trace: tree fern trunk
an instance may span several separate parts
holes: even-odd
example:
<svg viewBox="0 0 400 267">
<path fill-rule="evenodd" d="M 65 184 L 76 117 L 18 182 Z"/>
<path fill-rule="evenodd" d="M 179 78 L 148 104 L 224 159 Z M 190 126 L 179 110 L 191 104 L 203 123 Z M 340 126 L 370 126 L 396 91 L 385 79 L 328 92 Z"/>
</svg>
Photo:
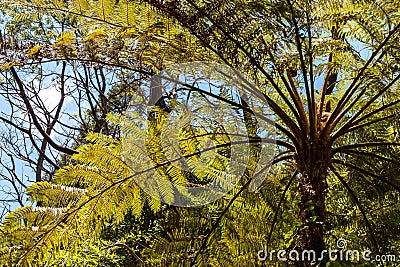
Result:
<svg viewBox="0 0 400 267">
<path fill-rule="evenodd" d="M 323 231 L 324 233 L 325 211 L 326 213 L 325 201 L 327 185 L 326 179 L 328 166 L 330 158 L 331 152 L 328 147 L 324 142 L 319 142 L 315 144 L 307 145 L 307 149 L 304 150 L 304 154 L 298 156 L 304 160 L 300 160 L 301 172 L 301 177 L 297 188 L 299 196 L 299 219 L 302 224 L 299 228 L 299 236 L 301 243 L 300 259 L 304 259 L 302 253 L 306 250 L 315 252 L 315 258 L 317 262 L 323 254 L 322 251 L 326 249 Z M 308 256 L 309 254 L 305 252 L 304 261 L 299 264 L 301 266 L 311 266 L 311 261 L 314 260 L 312 256 Z M 318 266 L 325 266 L 325 263 L 322 263 Z"/>
</svg>

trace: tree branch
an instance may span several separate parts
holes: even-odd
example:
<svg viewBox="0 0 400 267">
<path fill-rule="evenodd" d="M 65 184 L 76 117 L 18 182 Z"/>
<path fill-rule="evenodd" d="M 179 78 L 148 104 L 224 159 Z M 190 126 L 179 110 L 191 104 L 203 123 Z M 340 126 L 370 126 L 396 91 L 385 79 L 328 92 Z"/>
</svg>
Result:
<svg viewBox="0 0 400 267">
<path fill-rule="evenodd" d="M 362 173 L 366 175 L 374 178 L 387 184 L 391 186 L 399 192 L 400 192 L 400 186 L 397 185 L 386 179 L 371 172 L 367 171 L 364 169 L 356 166 L 350 163 L 348 163 L 338 160 L 334 160 L 331 162 L 335 163 L 351 168 Z"/>
<path fill-rule="evenodd" d="M 385 39 L 377 48 L 371 55 L 367 61 L 358 73 L 344 94 L 339 101 L 328 121 L 323 131 L 324 133 L 327 131 L 331 131 L 334 127 L 338 121 L 336 118 L 340 112 L 344 109 L 344 107 L 347 102 L 357 90 L 361 83 L 358 83 L 367 68 L 370 64 L 383 48 L 387 43 L 397 32 L 400 28 L 400 22 L 394 29 L 390 31 L 388 35 Z M 337 121 L 333 123 L 335 119 Z"/>
<path fill-rule="evenodd" d="M 334 165 L 330 165 L 330 167 L 329 167 L 333 172 L 346 189 L 362 214 L 364 220 L 368 229 L 368 231 L 370 235 L 371 240 L 374 246 L 377 253 L 379 254 L 379 247 L 375 237 L 374 232 L 370 223 L 362 206 L 358 199 L 358 198 L 355 193 L 350 187 L 340 174 L 336 170 L 333 166 Z"/>
<path fill-rule="evenodd" d="M 44 130 L 41 126 L 36 115 L 34 110 L 29 101 L 29 99 L 25 93 L 24 86 L 23 82 L 20 79 L 14 67 L 10 68 L 13 77 L 17 83 L 19 90 L 21 96 L 28 110 L 28 112 L 32 118 L 32 120 L 35 126 L 43 137 L 53 148 L 63 153 L 70 155 L 76 154 L 78 152 L 75 150 L 71 149 L 67 147 L 64 147 L 58 144 L 54 141 L 52 139 Z"/>
<path fill-rule="evenodd" d="M 280 208 L 285 198 L 286 194 L 294 180 L 298 174 L 298 170 L 297 172 L 296 170 L 286 185 L 283 192 L 281 196 L 278 204 L 276 209 L 274 213 L 274 219 L 273 217 L 271 228 L 268 234 L 267 241 L 267 247 L 272 237 L 272 232 L 273 234 L 274 227 L 277 221 Z"/>
<path fill-rule="evenodd" d="M 267 169 L 271 166 L 268 164 L 264 167 L 252 177 L 251 176 L 248 180 L 232 198 L 229 202 L 228 204 L 218 217 L 210 230 L 207 234 L 202 243 L 191 263 L 193 265 L 195 265 L 198 258 L 201 253 L 206 247 L 209 239 L 219 225 L 222 219 L 232 205 L 235 201 L 240 195 L 249 185 L 253 179 L 261 174 Z M 270 162 L 272 163 L 270 164 L 275 164 L 284 160 L 290 159 L 292 157 L 290 156 L 284 156 L 274 160 Z"/>
</svg>

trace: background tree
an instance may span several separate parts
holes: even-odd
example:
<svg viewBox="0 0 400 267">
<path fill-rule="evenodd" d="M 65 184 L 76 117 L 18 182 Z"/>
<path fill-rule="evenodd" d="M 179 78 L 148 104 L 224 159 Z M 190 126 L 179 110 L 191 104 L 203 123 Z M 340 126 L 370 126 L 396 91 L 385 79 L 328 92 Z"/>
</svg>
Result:
<svg viewBox="0 0 400 267">
<path fill-rule="evenodd" d="M 8 15 L 5 29 L 2 33 L 2 70 L 3 80 L 2 87 L 7 105 L 16 112 L 5 112 L 2 119 L 8 129 L 4 134 L 6 152 L 16 153 L 20 160 L 17 167 L 27 161 L 35 172 L 36 182 L 45 181 L 54 182 L 53 173 L 60 168 L 72 162 L 71 155 L 76 153 L 75 146 L 87 142 L 83 137 L 90 132 L 98 132 L 115 138 L 119 137 L 119 129 L 106 122 L 106 115 L 110 112 L 120 113 L 126 109 L 131 98 L 136 94 L 143 76 L 148 77 L 152 74 L 151 67 L 146 65 L 146 57 L 153 61 L 149 51 L 158 56 L 165 40 L 157 38 L 158 31 L 164 30 L 164 25 L 159 25 L 149 16 L 144 19 L 148 24 L 146 30 L 140 24 L 134 27 L 126 27 L 127 23 L 134 24 L 130 15 L 126 16 L 126 12 L 139 12 L 136 5 L 125 6 L 113 13 L 124 18 L 120 25 L 106 21 L 93 26 L 93 21 L 60 12 L 42 13 L 27 3 L 13 3 L 9 4 L 2 2 Z M 71 256 L 69 264 L 95 264 L 100 262 L 107 265 L 107 261 L 94 260 L 92 256 L 116 248 L 121 255 L 119 261 L 122 265 L 132 261 L 132 253 L 121 245 L 121 239 L 125 237 L 126 247 L 133 246 L 140 240 L 145 244 L 146 233 L 156 231 L 145 226 L 154 224 L 154 215 L 149 214 L 145 206 L 142 219 L 133 219 L 132 215 L 127 214 L 126 225 L 138 225 L 142 229 L 135 234 L 131 227 L 120 230 L 107 229 L 103 234 L 106 244 L 94 244 L 84 243 L 76 255 Z M 15 165 L 11 165 L 9 177 L 4 174 L 4 180 L 25 188 L 32 182 L 21 179 L 15 175 Z M 24 189 L 15 188 L 7 191 L 22 207 L 27 203 Z M 47 103 L 47 96 L 55 92 L 61 91 L 56 103 Z M 65 264 L 65 254 L 60 253 L 54 264 L 58 265 Z M 6 207 L 3 212 L 4 216 L 15 206 L 7 205 L 11 199 L 7 199 L 2 202 Z M 148 49 L 138 49 L 138 43 L 145 43 Z M 140 63 L 141 70 L 136 72 L 134 62 Z M 14 137 L 5 139 L 10 136 L 14 136 L 22 140 L 20 146 Z M 112 28 L 112 33 L 107 36 L 106 29 Z M 181 42 L 187 42 L 184 36 L 180 36 Z M 182 47 L 175 46 L 171 50 L 176 51 Z M 44 173 L 42 165 L 49 167 Z M 182 56 L 180 51 L 172 56 Z M 170 31 L 171 36 L 177 34 Z M 36 143 L 44 145 L 36 147 Z M 39 206 L 46 202 L 38 202 Z M 9 248 L 4 250 L 7 255 Z"/>
</svg>

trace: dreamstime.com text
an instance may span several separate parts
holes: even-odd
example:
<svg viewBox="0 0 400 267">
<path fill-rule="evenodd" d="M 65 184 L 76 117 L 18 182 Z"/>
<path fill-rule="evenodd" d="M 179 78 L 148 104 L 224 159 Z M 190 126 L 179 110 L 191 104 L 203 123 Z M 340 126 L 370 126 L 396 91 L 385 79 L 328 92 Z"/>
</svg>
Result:
<svg viewBox="0 0 400 267">
<path fill-rule="evenodd" d="M 368 250 L 361 251 L 355 250 L 345 250 L 345 241 L 342 239 L 337 242 L 337 244 L 339 249 L 330 249 L 324 250 L 319 254 L 312 250 L 305 250 L 301 251 L 295 250 L 286 250 L 282 249 L 278 250 L 273 250 L 269 251 L 268 246 L 265 246 L 265 248 L 259 251 L 257 255 L 260 261 L 304 261 L 319 262 L 323 260 L 336 261 L 347 261 L 356 262 L 365 261 L 388 262 L 393 262 L 400 261 L 400 255 L 393 254 L 375 255 L 372 254 L 372 251 Z"/>
</svg>

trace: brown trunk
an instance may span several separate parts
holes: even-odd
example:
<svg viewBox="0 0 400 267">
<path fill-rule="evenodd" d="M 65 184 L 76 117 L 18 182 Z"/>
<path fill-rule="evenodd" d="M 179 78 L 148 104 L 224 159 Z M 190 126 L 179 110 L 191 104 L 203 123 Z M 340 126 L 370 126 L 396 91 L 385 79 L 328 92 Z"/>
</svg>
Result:
<svg viewBox="0 0 400 267">
<path fill-rule="evenodd" d="M 322 252 L 325 248 L 323 232 L 323 225 L 325 218 L 325 195 L 326 183 L 325 176 L 319 175 L 316 173 L 310 174 L 303 174 L 298 185 L 298 190 L 300 199 L 299 208 L 300 209 L 299 218 L 302 224 L 299 229 L 299 237 L 300 237 L 302 246 L 301 251 L 310 250 L 314 251 L 317 259 L 322 255 Z M 310 266 L 305 261 L 303 266 Z M 311 261 L 316 259 L 311 258 L 307 260 Z"/>
<path fill-rule="evenodd" d="M 323 229 L 325 218 L 325 201 L 327 185 L 326 180 L 327 170 L 330 159 L 331 152 L 325 142 L 315 142 L 317 143 L 305 145 L 307 147 L 299 157 L 298 164 L 301 169 L 301 177 L 298 185 L 299 203 L 299 219 L 302 224 L 299 228 L 299 237 L 301 241 L 300 260 L 304 259 L 304 261 L 298 262 L 297 266 L 311 266 L 311 262 L 315 260 L 318 262 L 322 255 L 322 251 L 326 249 L 324 240 Z M 307 253 L 302 254 L 305 251 L 311 251 L 315 252 L 315 257 Z M 323 262 L 318 266 L 326 266 Z"/>
</svg>

